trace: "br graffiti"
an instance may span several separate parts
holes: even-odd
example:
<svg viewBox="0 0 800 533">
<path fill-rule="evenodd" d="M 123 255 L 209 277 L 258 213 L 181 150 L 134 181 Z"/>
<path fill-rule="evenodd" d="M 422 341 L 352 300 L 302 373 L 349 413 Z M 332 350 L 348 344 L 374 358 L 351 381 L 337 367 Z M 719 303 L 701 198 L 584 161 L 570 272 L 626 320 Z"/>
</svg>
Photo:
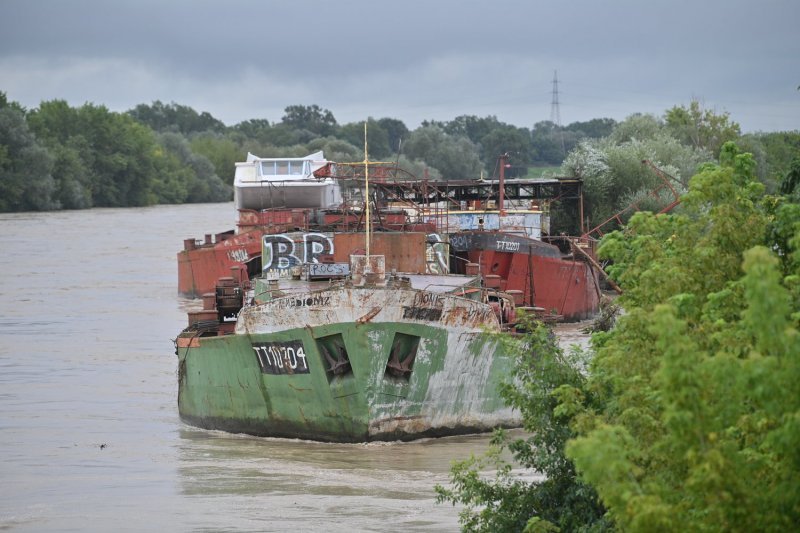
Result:
<svg viewBox="0 0 800 533">
<path fill-rule="evenodd" d="M 292 234 L 286 234 L 264 235 L 262 239 L 262 270 L 285 270 L 306 263 L 318 263 L 321 255 L 333 254 L 334 248 L 332 239 L 327 235 L 320 233 L 296 233 Z"/>
</svg>

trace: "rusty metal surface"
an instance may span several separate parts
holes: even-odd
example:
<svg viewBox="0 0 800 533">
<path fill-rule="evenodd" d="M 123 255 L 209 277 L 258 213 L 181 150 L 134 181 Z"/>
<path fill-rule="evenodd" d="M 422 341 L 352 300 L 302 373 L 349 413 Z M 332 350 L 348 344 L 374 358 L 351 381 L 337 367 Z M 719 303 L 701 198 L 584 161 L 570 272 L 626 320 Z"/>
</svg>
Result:
<svg viewBox="0 0 800 533">
<path fill-rule="evenodd" d="M 424 273 L 426 266 L 425 260 L 426 238 L 425 233 L 393 232 L 378 232 L 371 235 L 370 248 L 370 255 L 383 255 L 385 259 L 385 268 L 386 272 L 394 271 L 412 273 Z M 333 236 L 335 262 L 341 262 L 348 263 L 351 254 L 365 254 L 366 250 L 365 237 L 364 233 L 338 233 Z"/>
<path fill-rule="evenodd" d="M 312 292 L 294 292 L 262 304 L 245 307 L 240 314 L 236 327 L 236 334 L 272 333 L 294 328 L 314 327 L 337 323 L 394 322 L 416 323 L 430 325 L 442 325 L 459 330 L 500 330 L 500 323 L 491 305 L 454 295 L 421 290 L 378 287 L 355 287 L 335 286 Z"/>
</svg>

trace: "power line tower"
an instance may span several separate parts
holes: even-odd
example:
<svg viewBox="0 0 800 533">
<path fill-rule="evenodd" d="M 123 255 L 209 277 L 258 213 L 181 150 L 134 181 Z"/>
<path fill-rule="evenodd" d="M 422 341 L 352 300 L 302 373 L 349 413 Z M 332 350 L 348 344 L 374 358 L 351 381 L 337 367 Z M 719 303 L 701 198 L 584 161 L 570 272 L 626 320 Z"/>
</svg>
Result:
<svg viewBox="0 0 800 533">
<path fill-rule="evenodd" d="M 563 131 L 561 123 L 560 113 L 559 94 L 558 85 L 557 70 L 554 70 L 554 77 L 552 83 L 553 87 L 552 90 L 551 113 L 551 122 L 555 125 L 559 135 L 562 153 L 562 155 L 566 155 Z"/>
</svg>

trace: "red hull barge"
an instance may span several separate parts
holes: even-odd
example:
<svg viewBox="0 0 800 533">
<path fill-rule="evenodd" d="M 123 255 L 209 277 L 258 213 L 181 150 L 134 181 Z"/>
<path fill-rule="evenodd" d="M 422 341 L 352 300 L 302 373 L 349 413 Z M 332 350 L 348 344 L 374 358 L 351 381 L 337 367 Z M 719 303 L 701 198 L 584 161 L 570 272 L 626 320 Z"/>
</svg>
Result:
<svg viewBox="0 0 800 533">
<path fill-rule="evenodd" d="M 451 262 L 453 272 L 467 274 L 471 265 L 476 265 L 488 286 L 513 295 L 517 306 L 533 308 L 541 316 L 573 321 L 589 318 L 597 312 L 602 295 L 596 270 L 587 262 L 564 255 L 557 246 L 524 236 L 495 231 L 468 231 L 450 236 L 450 247 L 456 260 Z"/>
<path fill-rule="evenodd" d="M 601 295 L 597 265 L 591 258 L 591 249 L 575 250 L 576 242 L 565 238 L 566 251 L 544 241 L 549 230 L 549 201 L 581 201 L 581 182 L 573 179 L 528 180 L 497 180 L 434 182 L 412 178 L 393 167 L 370 167 L 370 210 L 366 209 L 361 183 L 363 166 L 325 162 L 320 152 L 304 159 L 290 160 L 287 166 L 313 172 L 293 180 L 264 174 L 282 166 L 282 160 L 261 159 L 248 155 L 247 163 L 237 163 L 235 204 L 240 216 L 236 230 L 207 236 L 201 242 L 188 238 L 178 256 L 178 292 L 194 298 L 214 291 L 219 278 L 232 277 L 240 282 L 271 271 L 278 277 L 293 276 L 292 269 L 303 264 L 335 262 L 334 241 L 343 233 L 364 232 L 367 214 L 374 231 L 419 231 L 427 233 L 431 251 L 425 262 L 425 273 L 481 274 L 485 286 L 509 293 L 517 305 L 554 320 L 582 320 L 597 313 Z M 304 207 L 300 205 L 304 196 L 310 198 Z"/>
</svg>

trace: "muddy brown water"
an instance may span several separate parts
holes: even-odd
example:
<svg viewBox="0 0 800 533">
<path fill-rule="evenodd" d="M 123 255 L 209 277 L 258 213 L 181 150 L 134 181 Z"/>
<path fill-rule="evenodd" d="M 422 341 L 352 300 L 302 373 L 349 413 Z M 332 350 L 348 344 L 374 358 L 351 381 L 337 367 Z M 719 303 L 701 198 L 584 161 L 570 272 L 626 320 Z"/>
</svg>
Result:
<svg viewBox="0 0 800 533">
<path fill-rule="evenodd" d="M 100 209 L 46 213 L 0 214 L 0 523 L 0 530 L 25 531 L 457 531 L 459 507 L 435 503 L 434 484 L 447 484 L 450 462 L 483 452 L 489 444 L 486 435 L 394 443 L 343 445 L 252 437 L 200 430 L 181 423 L 177 411 L 176 361 L 172 340 L 186 323 L 186 310 L 198 304 L 177 295 L 176 253 L 186 239 L 233 228 L 233 207 L 230 203 L 126 209 Z M 564 338 L 579 344 L 586 340 L 577 326 L 564 326 Z"/>
</svg>

